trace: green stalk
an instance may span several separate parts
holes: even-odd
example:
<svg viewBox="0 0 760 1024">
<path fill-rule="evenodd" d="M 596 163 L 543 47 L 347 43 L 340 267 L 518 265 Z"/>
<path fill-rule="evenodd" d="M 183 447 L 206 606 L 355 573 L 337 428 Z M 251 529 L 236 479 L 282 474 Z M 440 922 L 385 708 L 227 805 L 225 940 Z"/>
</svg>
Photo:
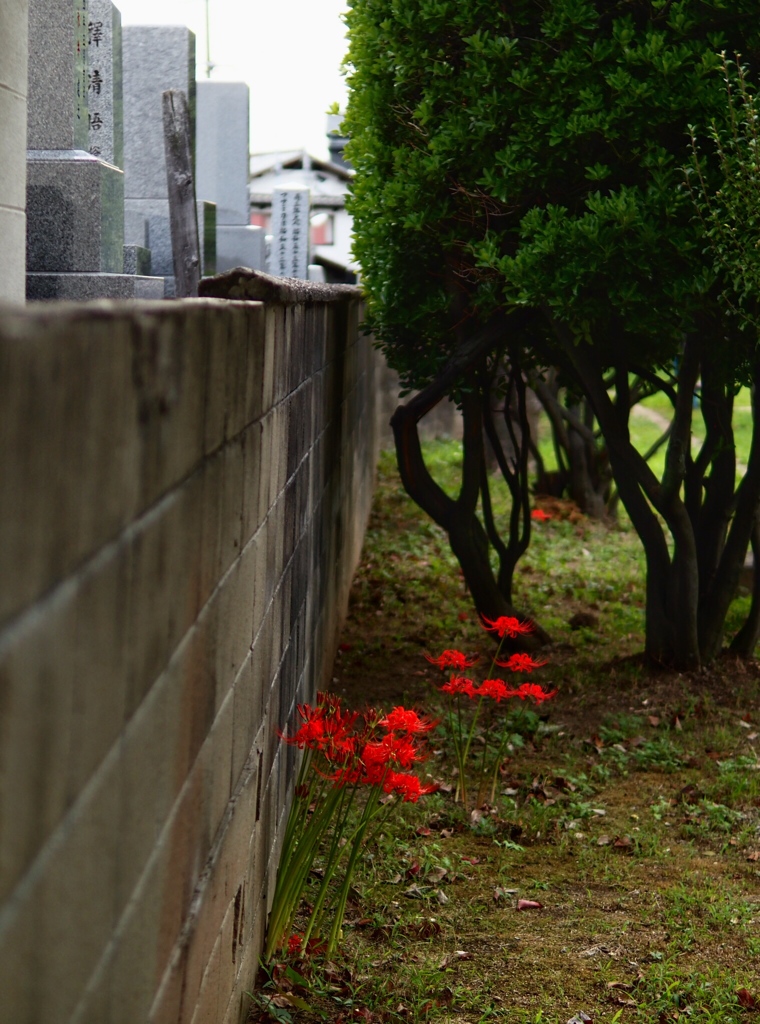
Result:
<svg viewBox="0 0 760 1024">
<path fill-rule="evenodd" d="M 326 858 L 326 864 L 324 873 L 311 915 L 303 936 L 303 947 L 305 947 L 316 925 L 321 917 L 321 911 L 328 893 L 329 886 L 343 857 L 344 850 L 348 848 L 348 842 L 342 849 L 339 842 L 343 837 L 349 813 L 358 787 L 354 786 L 346 803 L 345 810 L 339 807 L 337 812 L 339 820 L 334 829 L 330 849 Z"/>
<path fill-rule="evenodd" d="M 265 959 L 270 959 L 277 948 L 289 924 L 293 920 L 310 870 L 324 834 L 332 819 L 336 805 L 341 795 L 340 787 L 336 787 L 328 791 L 321 808 L 314 812 L 299 841 L 284 863 L 282 871 L 282 885 L 280 885 L 280 871 L 268 927 Z"/>
<path fill-rule="evenodd" d="M 351 882 L 359 855 L 363 846 L 363 838 L 370 823 L 374 812 L 377 808 L 382 790 L 382 786 L 375 786 L 370 793 L 362 817 L 360 824 L 355 834 L 349 860 L 346 867 L 343 883 L 336 908 L 328 942 L 327 956 L 331 956 L 334 952 L 341 933 Z"/>
</svg>

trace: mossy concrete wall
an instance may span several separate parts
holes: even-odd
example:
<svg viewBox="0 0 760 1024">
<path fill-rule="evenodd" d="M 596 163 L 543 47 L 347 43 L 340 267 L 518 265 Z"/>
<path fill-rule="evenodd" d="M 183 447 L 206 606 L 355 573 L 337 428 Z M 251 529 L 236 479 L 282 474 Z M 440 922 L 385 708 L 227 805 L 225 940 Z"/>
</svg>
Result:
<svg viewBox="0 0 760 1024">
<path fill-rule="evenodd" d="M 0 310 L 0 1021 L 4 1024 L 226 1024 L 244 1019 L 262 941 L 295 755 L 277 739 L 298 701 L 312 698 L 330 667 L 371 500 L 376 453 L 375 353 L 359 332 L 358 293 L 340 291 L 317 298 L 277 296 L 266 302 L 202 299 L 178 303 L 55 305 Z"/>
</svg>

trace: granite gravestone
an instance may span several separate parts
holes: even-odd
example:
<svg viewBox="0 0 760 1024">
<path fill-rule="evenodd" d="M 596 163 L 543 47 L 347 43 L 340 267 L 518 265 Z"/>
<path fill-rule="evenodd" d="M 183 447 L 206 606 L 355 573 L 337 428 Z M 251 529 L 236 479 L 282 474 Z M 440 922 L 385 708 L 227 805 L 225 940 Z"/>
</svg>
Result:
<svg viewBox="0 0 760 1024">
<path fill-rule="evenodd" d="M 294 186 L 285 186 L 273 189 L 272 200 L 272 233 L 273 237 L 270 261 L 270 271 L 274 276 L 298 278 L 304 280 L 308 278 L 310 214 L 310 189 Z"/>
<path fill-rule="evenodd" d="M 263 229 L 250 225 L 248 193 L 250 101 L 249 87 L 243 83 L 199 81 L 197 87 L 196 187 L 198 196 L 216 203 L 216 266 L 218 272 L 241 266 L 257 269 L 266 268 Z"/>
<path fill-rule="evenodd" d="M 165 91 L 178 90 L 185 93 L 188 103 L 192 137 L 195 138 L 195 36 L 188 28 L 179 26 L 126 26 L 123 30 L 125 237 L 127 244 L 146 245 L 151 251 L 153 273 L 167 278 L 166 296 L 174 295 L 173 278 L 174 273 L 163 127 L 162 95 Z"/>
<path fill-rule="evenodd" d="M 119 168 L 89 153 L 88 66 L 89 17 L 87 0 L 29 0 L 29 104 L 27 170 L 27 298 L 32 299 L 158 296 L 158 284 L 150 279 L 123 275 L 123 173 Z"/>
<path fill-rule="evenodd" d="M 110 0 L 88 0 L 87 81 L 89 153 L 123 169 L 123 92 L 122 69 L 121 14 Z"/>
</svg>

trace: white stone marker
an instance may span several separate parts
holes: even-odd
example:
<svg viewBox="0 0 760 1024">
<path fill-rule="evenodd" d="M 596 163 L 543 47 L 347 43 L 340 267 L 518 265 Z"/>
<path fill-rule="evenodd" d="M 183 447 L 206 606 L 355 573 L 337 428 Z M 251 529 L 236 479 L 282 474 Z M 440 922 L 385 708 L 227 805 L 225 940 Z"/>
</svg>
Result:
<svg viewBox="0 0 760 1024">
<path fill-rule="evenodd" d="M 310 216 L 310 191 L 306 188 L 295 186 L 286 186 L 273 189 L 272 202 L 272 229 L 273 239 L 271 253 L 270 271 L 274 276 L 298 278 L 304 280 L 308 279 Z"/>
</svg>

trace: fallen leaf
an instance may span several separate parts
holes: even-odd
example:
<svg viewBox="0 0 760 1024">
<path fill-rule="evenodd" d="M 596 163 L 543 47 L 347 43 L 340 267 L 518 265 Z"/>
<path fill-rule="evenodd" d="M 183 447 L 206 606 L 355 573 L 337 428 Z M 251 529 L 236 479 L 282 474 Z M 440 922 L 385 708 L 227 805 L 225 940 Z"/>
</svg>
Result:
<svg viewBox="0 0 760 1024">
<path fill-rule="evenodd" d="M 582 1011 L 575 1016 L 570 1019 L 566 1024 L 593 1024 L 593 1018 Z"/>
<path fill-rule="evenodd" d="M 432 835 L 432 830 L 425 826 L 419 826 L 416 830 L 416 835 L 424 837 L 428 837 Z"/>
<path fill-rule="evenodd" d="M 674 722 L 674 727 L 676 731 L 682 731 L 682 725 L 680 720 L 678 716 L 676 716 Z"/>
<path fill-rule="evenodd" d="M 434 884 L 442 881 L 444 877 L 446 877 L 448 873 L 447 869 L 439 867 L 431 869 L 425 876 L 426 880 Z"/>
<path fill-rule="evenodd" d="M 444 891 L 440 889 L 436 891 L 436 897 L 438 904 L 445 905 L 449 903 L 449 899 L 447 895 L 443 892 Z"/>
<path fill-rule="evenodd" d="M 660 723 L 660 717 L 653 715 L 649 715 L 648 720 L 649 724 L 653 727 L 658 727 Z"/>
<path fill-rule="evenodd" d="M 751 862 L 756 862 L 760 860 L 760 850 L 756 850 L 749 853 L 746 859 Z"/>
<path fill-rule="evenodd" d="M 445 839 L 450 838 L 454 836 L 454 829 L 442 829 L 439 834 L 441 838 Z"/>
<path fill-rule="evenodd" d="M 746 988 L 741 988 L 736 993 L 739 1003 L 742 1007 L 755 1010 L 760 1009 L 757 998 L 750 993 Z"/>
<path fill-rule="evenodd" d="M 478 857 L 468 857 L 462 856 L 460 859 L 463 861 L 468 863 L 474 866 L 475 865 L 479 864 L 481 859 Z"/>
<path fill-rule="evenodd" d="M 634 1007 L 638 1004 L 631 998 L 627 996 L 616 996 L 611 1000 L 614 1004 L 627 1007 Z"/>
<path fill-rule="evenodd" d="M 520 911 L 532 909 L 543 909 L 543 904 L 537 901 L 524 899 L 519 899 L 517 903 L 517 910 Z"/>
<path fill-rule="evenodd" d="M 634 841 L 628 836 L 619 837 L 619 836 L 614 839 L 613 846 L 616 848 L 629 850 L 634 847 Z"/>
<path fill-rule="evenodd" d="M 598 837 L 596 842 L 598 846 L 605 846 L 609 845 L 612 841 L 611 837 L 606 835 L 602 835 Z"/>
<path fill-rule="evenodd" d="M 610 990 L 618 989 L 622 989 L 627 991 L 631 991 L 633 986 L 629 983 L 618 981 L 607 982 L 607 988 Z"/>
</svg>

